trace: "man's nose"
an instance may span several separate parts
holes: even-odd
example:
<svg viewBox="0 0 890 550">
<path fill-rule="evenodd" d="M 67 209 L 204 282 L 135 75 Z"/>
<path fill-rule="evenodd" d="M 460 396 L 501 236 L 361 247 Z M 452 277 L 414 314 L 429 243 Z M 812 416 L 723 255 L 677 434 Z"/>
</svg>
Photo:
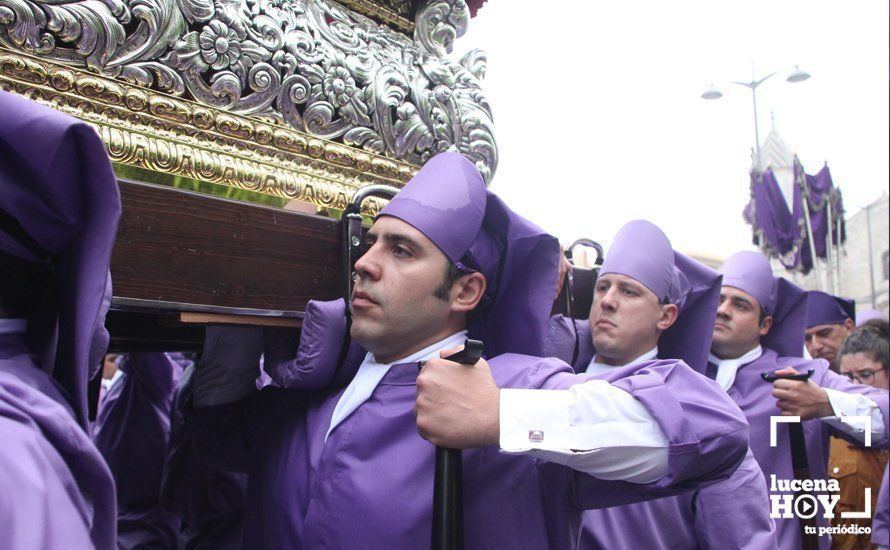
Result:
<svg viewBox="0 0 890 550">
<path fill-rule="evenodd" d="M 371 246 L 356 262 L 355 267 L 355 272 L 358 278 L 365 278 L 373 280 L 379 279 L 380 273 L 380 267 L 375 246 Z"/>
<path fill-rule="evenodd" d="M 601 304 L 602 309 L 615 310 L 617 307 L 617 293 L 616 288 L 612 287 L 605 292 L 602 297 Z"/>
</svg>

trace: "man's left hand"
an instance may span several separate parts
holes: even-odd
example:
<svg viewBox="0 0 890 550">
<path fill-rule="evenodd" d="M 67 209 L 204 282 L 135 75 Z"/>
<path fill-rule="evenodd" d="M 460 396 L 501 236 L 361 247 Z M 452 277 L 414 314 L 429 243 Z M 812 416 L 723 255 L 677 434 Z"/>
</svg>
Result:
<svg viewBox="0 0 890 550">
<path fill-rule="evenodd" d="M 432 359 L 426 363 L 417 378 L 417 396 L 415 405 L 416 425 L 421 436 L 437 446 L 458 449 L 474 448 L 499 443 L 499 390 L 494 381 L 488 363 L 482 358 L 473 366 L 464 365 L 442 359 Z M 442 351 L 443 358 L 458 350 Z"/>
<path fill-rule="evenodd" d="M 786 380 L 780 379 L 775 382 L 772 394 L 777 400 L 777 406 L 782 412 L 782 416 L 801 416 L 801 421 L 835 415 L 830 403 L 827 392 L 811 380 L 804 381 Z M 790 375 L 799 374 L 792 368 L 786 368 L 776 371 L 775 375 Z"/>
</svg>

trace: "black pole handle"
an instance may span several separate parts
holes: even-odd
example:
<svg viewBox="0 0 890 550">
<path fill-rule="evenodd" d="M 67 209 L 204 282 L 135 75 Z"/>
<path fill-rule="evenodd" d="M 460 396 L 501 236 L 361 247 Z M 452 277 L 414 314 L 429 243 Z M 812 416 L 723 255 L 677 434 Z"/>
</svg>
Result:
<svg viewBox="0 0 890 550">
<path fill-rule="evenodd" d="M 462 490 L 463 486 L 462 475 L 462 454 L 460 450 L 441 447 L 436 447 L 436 455 L 433 497 L 433 520 L 431 540 L 431 550 L 463 550 L 465 546 Z M 466 365 L 473 365 L 481 358 L 483 350 L 483 342 L 467 338 L 464 344 L 464 349 L 444 359 Z"/>
<path fill-rule="evenodd" d="M 789 438 L 791 450 L 792 466 L 795 478 L 800 480 L 811 479 L 805 437 L 802 426 L 799 422 L 789 425 Z M 817 526 L 814 518 L 805 519 L 799 518 L 802 541 L 802 550 L 818 550 L 819 542 L 816 533 Z M 812 369 L 804 373 L 784 375 L 777 375 L 775 371 L 761 372 L 761 378 L 768 383 L 773 383 L 778 380 L 791 380 L 804 382 L 810 379 L 814 373 Z M 810 494 L 806 490 L 797 494 Z"/>
<path fill-rule="evenodd" d="M 806 448 L 806 443 L 801 423 L 797 423 L 789 426 L 789 434 L 791 449 L 793 470 L 801 472 L 801 476 L 809 476 L 809 471 L 808 456 Z M 768 383 L 773 383 L 778 380 L 789 380 L 805 382 L 814 374 L 814 370 L 810 369 L 805 373 L 801 373 L 790 375 L 777 375 L 774 371 L 770 371 L 761 373 L 761 378 Z"/>
<path fill-rule="evenodd" d="M 778 380 L 782 380 L 805 381 L 812 377 L 815 371 L 811 369 L 804 373 L 800 373 L 792 375 L 778 375 L 773 371 L 761 372 L 761 378 L 768 383 L 773 383 Z"/>
</svg>

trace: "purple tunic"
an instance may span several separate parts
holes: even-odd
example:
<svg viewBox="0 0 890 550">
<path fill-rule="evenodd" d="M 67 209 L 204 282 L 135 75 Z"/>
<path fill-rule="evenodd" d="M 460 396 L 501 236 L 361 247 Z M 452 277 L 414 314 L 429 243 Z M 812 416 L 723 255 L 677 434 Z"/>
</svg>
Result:
<svg viewBox="0 0 890 550">
<path fill-rule="evenodd" d="M 769 515 L 769 504 L 766 481 L 750 449 L 742 463 L 729 479 L 676 496 L 585 512 L 579 548 L 585 549 L 652 550 L 757 548 L 764 549 L 776 548 L 775 526 Z M 580 345 L 575 368 L 585 370 L 594 353 L 590 340 L 589 321 L 573 321 L 561 316 L 555 316 L 551 321 L 547 351 L 557 357 L 572 356 L 576 327 L 584 345 Z"/>
<path fill-rule="evenodd" d="M 115 548 L 116 528 L 113 520 L 115 507 L 114 483 L 108 468 L 95 446 L 79 425 L 74 410 L 64 392 L 50 376 L 38 368 L 20 335 L 0 335 L 0 440 L 3 450 L 0 454 L 0 535 L 4 548 L 27 549 L 45 549 L 96 548 L 104 550 Z"/>
<path fill-rule="evenodd" d="M 94 441 L 107 461 L 117 483 L 118 517 L 118 548 L 176 548 L 180 522 L 176 516 L 159 505 L 159 494 L 163 469 L 168 447 L 171 404 L 174 390 L 181 374 L 181 366 L 164 353 L 134 353 L 122 361 L 119 367 L 123 373 L 104 396 L 94 429 Z"/>
<path fill-rule="evenodd" d="M 749 450 L 743 462 L 729 479 L 673 497 L 585 512 L 579 549 L 676 550 L 700 548 L 718 550 L 747 548 L 761 550 L 777 548 L 774 522 L 769 516 L 769 503 L 766 484 L 758 464 Z"/>
<path fill-rule="evenodd" d="M 249 472 L 248 518 L 244 536 L 245 548 L 416 548 L 430 545 L 434 447 L 418 436 L 413 412 L 418 364 L 393 365 L 367 401 L 324 438 L 342 389 L 322 395 L 272 388 L 238 403 L 194 410 L 202 455 Z M 572 548 L 576 542 L 583 509 L 633 502 L 695 488 L 708 481 L 726 478 L 743 457 L 747 431 L 742 415 L 724 393 L 680 362 L 654 361 L 610 373 L 609 380 L 641 401 L 658 421 L 669 440 L 669 473 L 653 485 L 601 481 L 563 466 L 523 456 L 505 455 L 496 446 L 464 451 L 464 493 L 467 547 L 472 548 Z M 591 377 L 573 374 L 567 365 L 557 360 L 507 354 L 489 360 L 498 387 L 564 389 Z"/>
<path fill-rule="evenodd" d="M 890 476 L 889 466 L 886 466 L 884 475 L 878 498 L 878 503 L 874 515 L 872 526 L 872 544 L 879 545 L 882 547 L 886 547 L 890 546 L 890 482 L 887 481 Z"/>
<path fill-rule="evenodd" d="M 226 472 L 212 466 L 198 457 L 193 446 L 194 435 L 192 425 L 186 421 L 185 410 L 192 396 L 195 366 L 191 364 L 184 370 L 173 404 L 171 419 L 170 448 L 165 465 L 160 499 L 162 504 L 177 515 L 182 521 L 181 539 L 186 549 L 232 550 L 240 548 L 246 496 L 247 479 L 245 475 Z"/>
<path fill-rule="evenodd" d="M 885 428 L 884 436 L 872 440 L 872 446 L 886 448 L 890 442 L 886 431 L 890 421 L 888 417 L 888 396 L 887 391 L 853 383 L 845 377 L 830 371 L 825 360 L 807 360 L 799 358 L 780 358 L 772 349 L 764 348 L 762 357 L 738 369 L 734 383 L 728 392 L 744 413 L 750 425 L 750 446 L 769 485 L 773 474 L 780 480 L 793 480 L 788 424 L 777 424 L 777 447 L 770 447 L 770 417 L 781 414 L 772 395 L 772 386 L 761 379 L 760 373 L 793 366 L 799 373 L 814 369 L 812 380 L 821 387 L 830 388 L 849 393 L 866 395 L 877 403 L 883 416 Z M 803 422 L 811 479 L 827 479 L 827 467 L 830 444 L 829 437 L 833 432 L 827 424 L 817 419 Z M 801 548 L 799 523 L 797 519 L 775 518 L 779 548 L 786 549 Z M 828 548 L 831 537 L 825 536 L 819 538 L 821 547 Z M 829 522 L 818 513 L 817 518 L 820 526 L 827 526 Z"/>
</svg>

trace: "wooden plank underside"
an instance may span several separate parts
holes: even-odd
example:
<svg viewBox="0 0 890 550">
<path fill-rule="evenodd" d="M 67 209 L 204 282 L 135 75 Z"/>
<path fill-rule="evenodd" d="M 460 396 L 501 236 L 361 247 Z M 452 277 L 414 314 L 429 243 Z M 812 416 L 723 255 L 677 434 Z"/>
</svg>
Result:
<svg viewBox="0 0 890 550">
<path fill-rule="evenodd" d="M 218 198 L 172 188 L 121 180 L 122 215 L 113 252 L 111 268 L 115 300 L 149 300 L 175 312 L 177 304 L 187 304 L 190 311 L 218 308 L 242 308 L 265 311 L 302 312 L 309 299 L 332 299 L 341 296 L 339 225 L 335 220 Z"/>
<path fill-rule="evenodd" d="M 251 315 L 234 315 L 196 312 L 181 312 L 171 316 L 163 322 L 178 325 L 245 325 L 259 327 L 272 327 L 301 328 L 303 319 L 295 318 Z"/>
</svg>

